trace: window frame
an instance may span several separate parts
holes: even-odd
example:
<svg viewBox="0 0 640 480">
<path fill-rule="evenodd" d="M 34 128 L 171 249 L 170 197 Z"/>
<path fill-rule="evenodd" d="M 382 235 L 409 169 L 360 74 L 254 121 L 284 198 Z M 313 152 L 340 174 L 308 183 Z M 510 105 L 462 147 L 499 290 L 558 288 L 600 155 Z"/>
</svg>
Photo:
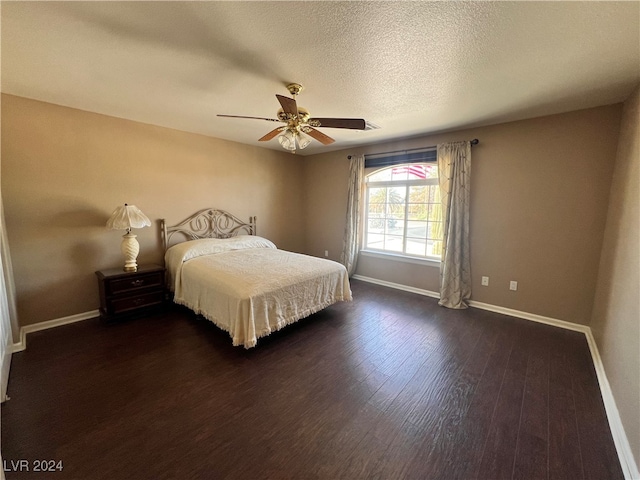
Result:
<svg viewBox="0 0 640 480">
<path fill-rule="evenodd" d="M 410 205 L 409 198 L 410 188 L 414 186 L 430 186 L 434 185 L 439 186 L 439 178 L 411 179 L 399 180 L 369 181 L 370 177 L 384 170 L 419 164 L 429 166 L 438 165 L 433 161 L 423 161 L 421 162 L 410 162 L 381 166 L 377 168 L 366 169 L 371 171 L 365 174 L 365 181 L 363 237 L 363 247 L 361 251 L 365 256 L 389 259 L 410 263 L 434 265 L 439 265 L 441 262 L 441 257 L 437 256 L 421 255 L 406 253 L 407 243 L 408 238 L 406 234 L 409 220 L 408 210 Z M 369 199 L 371 188 L 403 187 L 404 186 L 405 192 L 404 208 L 403 217 L 402 252 L 368 247 L 369 223 Z M 426 236 L 424 241 L 428 241 L 428 236 Z"/>
</svg>

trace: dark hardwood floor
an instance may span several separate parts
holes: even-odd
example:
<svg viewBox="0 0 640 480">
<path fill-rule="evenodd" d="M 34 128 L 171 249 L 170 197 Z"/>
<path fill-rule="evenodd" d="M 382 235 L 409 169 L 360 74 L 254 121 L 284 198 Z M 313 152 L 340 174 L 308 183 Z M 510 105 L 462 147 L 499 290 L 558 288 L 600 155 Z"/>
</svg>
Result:
<svg viewBox="0 0 640 480">
<path fill-rule="evenodd" d="M 210 323 L 178 307 L 168 308 L 164 313 L 110 325 L 91 320 L 28 335 L 28 349 L 13 356 L 8 402 L 2 405 L 2 455 L 7 471 L 19 460 L 26 460 L 31 471 L 35 460 L 63 461 L 63 471 L 50 473 L 5 471 L 7 479 L 315 479 L 623 479 L 584 335 L 476 309 L 456 311 L 439 307 L 434 299 L 355 281 L 351 282 L 355 300 L 333 306 L 258 342 L 253 350 L 232 347 L 228 335 Z"/>
</svg>

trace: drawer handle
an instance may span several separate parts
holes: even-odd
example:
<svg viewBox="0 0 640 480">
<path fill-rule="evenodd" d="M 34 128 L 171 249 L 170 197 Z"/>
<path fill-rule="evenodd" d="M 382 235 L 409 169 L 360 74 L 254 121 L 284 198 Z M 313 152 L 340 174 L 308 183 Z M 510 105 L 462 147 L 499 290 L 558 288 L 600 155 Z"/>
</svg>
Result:
<svg viewBox="0 0 640 480">
<path fill-rule="evenodd" d="M 140 304 L 144 303 L 144 299 L 142 298 L 137 298 L 133 300 L 133 303 L 137 306 L 142 305 Z"/>
<path fill-rule="evenodd" d="M 144 284 L 144 280 L 138 279 L 139 280 L 135 280 L 131 281 L 131 285 L 135 287 L 136 287 L 140 286 Z"/>
</svg>

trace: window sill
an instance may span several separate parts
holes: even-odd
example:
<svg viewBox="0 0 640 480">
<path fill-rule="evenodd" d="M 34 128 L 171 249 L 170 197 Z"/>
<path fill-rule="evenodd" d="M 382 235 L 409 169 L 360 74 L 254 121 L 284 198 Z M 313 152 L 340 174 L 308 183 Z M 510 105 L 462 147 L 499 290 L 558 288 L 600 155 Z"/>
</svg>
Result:
<svg viewBox="0 0 640 480">
<path fill-rule="evenodd" d="M 441 262 L 435 259 L 421 258 L 408 256 L 386 252 L 375 251 L 369 250 L 362 250 L 358 253 L 366 257 L 378 258 L 388 260 L 414 264 L 426 266 L 430 266 L 439 268 Z"/>
</svg>

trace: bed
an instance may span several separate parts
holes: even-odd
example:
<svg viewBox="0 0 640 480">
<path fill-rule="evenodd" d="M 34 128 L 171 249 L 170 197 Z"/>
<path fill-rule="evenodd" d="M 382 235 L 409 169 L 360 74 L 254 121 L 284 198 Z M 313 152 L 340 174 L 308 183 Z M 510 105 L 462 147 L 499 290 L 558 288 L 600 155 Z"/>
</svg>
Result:
<svg viewBox="0 0 640 480">
<path fill-rule="evenodd" d="M 175 303 L 183 305 L 212 322 L 230 335 L 234 346 L 255 347 L 258 339 L 323 309 L 339 301 L 351 301 L 352 297 L 347 272 L 344 266 L 333 261 L 278 249 L 271 241 L 256 235 L 256 218 L 252 216 L 247 224 L 226 211 L 209 208 L 199 211 L 176 225 L 167 226 L 165 220 L 161 220 L 168 284 Z"/>
</svg>

